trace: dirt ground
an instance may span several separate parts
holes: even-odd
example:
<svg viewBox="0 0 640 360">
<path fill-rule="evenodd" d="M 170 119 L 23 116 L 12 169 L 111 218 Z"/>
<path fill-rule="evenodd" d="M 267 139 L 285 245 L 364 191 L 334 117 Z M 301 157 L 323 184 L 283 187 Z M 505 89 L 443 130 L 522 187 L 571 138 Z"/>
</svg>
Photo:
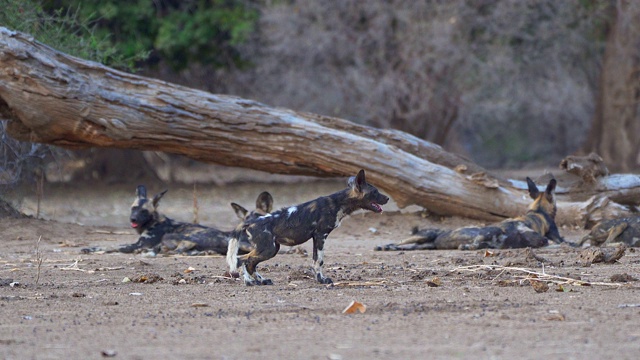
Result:
<svg viewBox="0 0 640 360">
<path fill-rule="evenodd" d="M 640 293 L 637 281 L 620 282 L 628 277 L 640 278 L 640 252 L 628 251 L 616 264 L 579 265 L 579 249 L 558 246 L 534 251 L 541 263 L 524 250 L 466 251 L 374 252 L 373 247 L 406 238 L 413 226 L 456 227 L 479 223 L 465 219 L 424 217 L 417 207 L 399 211 L 390 203 L 383 214 L 359 213 L 348 218 L 328 238 L 325 255 L 325 273 L 335 281 L 334 286 L 319 285 L 310 278 L 311 258 L 300 251 L 279 255 L 263 264 L 260 272 L 274 280 L 274 286 L 246 287 L 238 280 L 225 278 L 225 259 L 220 256 L 149 256 L 124 254 L 80 254 L 82 246 L 111 246 L 135 242 L 138 236 L 128 226 L 128 214 L 136 184 L 103 187 L 76 185 L 46 185 L 40 208 L 41 219 L 0 219 L 0 312 L 0 357 L 4 359 L 93 359 L 105 357 L 124 359 L 188 358 L 193 359 L 310 359 L 513 358 L 578 359 L 597 358 L 636 359 L 640 354 Z M 198 188 L 198 219 L 204 224 L 230 230 L 237 221 L 228 203 L 234 201 L 251 208 L 258 193 L 266 189 L 274 195 L 276 208 L 294 204 L 343 189 L 342 180 L 292 184 L 246 184 Z M 188 222 L 194 217 L 193 188 L 172 186 L 160 205 L 165 215 Z M 24 191 L 12 195 L 26 213 L 35 214 L 37 204 L 33 194 Z M 366 305 L 365 313 L 342 314 L 352 300 Z M 560 231 L 570 241 L 577 241 L 585 231 L 565 228 Z M 150 194 L 164 189 L 159 185 L 147 184 Z M 301 247 L 310 253 L 311 242 Z"/>
</svg>

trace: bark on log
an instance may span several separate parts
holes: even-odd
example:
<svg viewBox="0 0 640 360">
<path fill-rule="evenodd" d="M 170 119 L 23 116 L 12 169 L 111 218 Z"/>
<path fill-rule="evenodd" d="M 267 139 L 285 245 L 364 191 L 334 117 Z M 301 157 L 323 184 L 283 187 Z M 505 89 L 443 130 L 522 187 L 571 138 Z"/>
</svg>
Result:
<svg viewBox="0 0 640 360">
<path fill-rule="evenodd" d="M 274 173 L 320 176 L 351 176 L 364 167 L 369 181 L 385 191 L 402 207 L 412 204 L 422 205 L 434 213 L 490 220 L 497 220 L 522 214 L 530 202 L 522 192 L 508 182 L 494 177 L 472 177 L 452 169 L 465 167 L 467 174 L 488 172 L 468 160 L 446 152 L 438 146 L 398 131 L 374 129 L 339 119 L 266 106 L 257 102 L 232 96 L 216 95 L 122 72 L 91 62 L 67 56 L 35 41 L 27 35 L 0 28 L 0 114 L 9 121 L 8 132 L 19 140 L 46 143 L 69 148 L 110 147 L 160 151 L 181 154 L 200 161 L 256 169 Z M 584 224 L 599 212 L 622 212 L 618 205 L 610 202 L 595 209 L 587 202 L 565 204 L 559 208 L 559 223 Z"/>
</svg>

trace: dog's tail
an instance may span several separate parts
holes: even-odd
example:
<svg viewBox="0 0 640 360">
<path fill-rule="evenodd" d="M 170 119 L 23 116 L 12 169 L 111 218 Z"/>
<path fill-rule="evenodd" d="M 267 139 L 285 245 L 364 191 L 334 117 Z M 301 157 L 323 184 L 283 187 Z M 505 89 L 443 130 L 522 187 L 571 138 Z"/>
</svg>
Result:
<svg viewBox="0 0 640 360">
<path fill-rule="evenodd" d="M 445 232 L 445 230 L 432 228 L 420 230 L 416 227 L 413 227 L 411 236 L 397 243 L 384 245 L 375 247 L 373 251 L 400 251 L 411 250 L 434 249 L 436 248 L 435 242 L 438 237 Z"/>
<path fill-rule="evenodd" d="M 227 252 L 226 257 L 227 262 L 229 266 L 229 273 L 232 275 L 238 273 L 238 252 L 240 245 L 239 236 L 235 233 L 229 240 Z"/>
</svg>

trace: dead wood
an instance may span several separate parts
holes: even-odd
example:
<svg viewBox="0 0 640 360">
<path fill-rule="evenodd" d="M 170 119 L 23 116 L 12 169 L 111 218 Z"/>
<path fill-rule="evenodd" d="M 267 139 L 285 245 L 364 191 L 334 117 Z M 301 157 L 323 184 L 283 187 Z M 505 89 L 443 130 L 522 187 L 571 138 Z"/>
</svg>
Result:
<svg viewBox="0 0 640 360">
<path fill-rule="evenodd" d="M 590 247 L 582 251 L 578 256 L 577 262 L 582 266 L 587 267 L 595 263 L 604 263 L 611 264 L 616 262 L 625 255 L 626 249 L 626 245 L 622 245 L 617 247 L 612 248 Z"/>
<path fill-rule="evenodd" d="M 572 155 L 568 156 L 560 162 L 560 168 L 572 174 L 576 175 L 582 179 L 584 183 L 594 183 L 598 177 L 599 178 L 610 175 L 608 169 L 604 163 L 603 159 L 597 153 L 591 153 L 586 156 L 578 156 Z"/>
<path fill-rule="evenodd" d="M 30 36 L 0 27 L 0 115 L 7 121 L 10 135 L 22 141 L 38 142 L 76 149 L 96 147 L 149 150 L 180 154 L 200 161 L 260 170 L 273 173 L 307 175 L 324 177 L 351 176 L 364 167 L 369 181 L 385 191 L 402 207 L 412 204 L 423 206 L 433 213 L 489 220 L 497 220 L 522 214 L 529 202 L 515 181 L 505 181 L 464 158 L 444 151 L 441 147 L 399 131 L 375 129 L 340 119 L 267 106 L 254 101 L 232 96 L 217 95 L 115 70 L 96 63 L 68 56 L 33 40 Z M 583 225 L 595 218 L 621 215 L 627 210 L 618 204 L 598 198 L 586 197 L 579 201 L 559 203 L 558 222 Z M 640 191 L 640 179 L 633 189 L 620 189 L 615 191 Z"/>
</svg>

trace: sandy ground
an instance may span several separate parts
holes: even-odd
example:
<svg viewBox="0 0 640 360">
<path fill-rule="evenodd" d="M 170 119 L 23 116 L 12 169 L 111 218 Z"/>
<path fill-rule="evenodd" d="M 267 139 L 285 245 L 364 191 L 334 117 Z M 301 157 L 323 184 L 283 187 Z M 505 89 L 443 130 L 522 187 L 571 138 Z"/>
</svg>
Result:
<svg viewBox="0 0 640 360">
<path fill-rule="evenodd" d="M 80 254 L 83 246 L 110 246 L 135 242 L 137 237 L 128 226 L 128 213 L 136 184 L 103 188 L 79 185 L 46 185 L 39 212 L 43 219 L 0 219 L 0 357 L 4 359 L 95 359 L 99 358 L 140 359 L 188 358 L 193 359 L 328 359 L 493 358 L 598 359 L 608 357 L 633 360 L 640 355 L 640 293 L 637 281 L 618 282 L 614 275 L 626 274 L 640 278 L 640 253 L 630 251 L 617 263 L 582 266 L 577 262 L 580 251 L 566 246 L 534 250 L 544 263 L 527 256 L 526 250 L 465 251 L 374 252 L 373 246 L 397 241 L 407 236 L 413 226 L 454 227 L 479 223 L 464 219 L 423 217 L 417 209 L 400 212 L 391 203 L 383 214 L 354 214 L 328 237 L 324 272 L 336 282 L 332 287 L 318 284 L 310 278 L 311 258 L 301 253 L 281 254 L 263 264 L 260 272 L 274 280 L 274 286 L 246 287 L 240 281 L 224 278 L 225 260 L 220 256 L 152 256 L 121 254 Z M 259 192 L 269 190 L 275 198 L 276 207 L 288 206 L 342 189 L 343 182 L 327 181 L 301 184 L 250 184 L 197 188 L 198 219 L 204 224 L 230 230 L 237 221 L 228 204 L 233 200 L 250 208 Z M 161 204 L 166 215 L 186 222 L 194 218 L 193 188 L 172 186 Z M 37 205 L 33 195 L 25 191 L 11 196 L 20 199 L 23 212 L 34 214 Z M 353 300 L 366 305 L 365 313 L 342 314 Z M 560 231 L 569 241 L 577 241 L 585 231 L 564 228 Z M 535 277 L 550 289 L 538 293 L 529 279 Z M 148 186 L 150 194 L 165 189 L 153 184 Z M 310 253 L 311 242 L 301 247 Z"/>
</svg>

